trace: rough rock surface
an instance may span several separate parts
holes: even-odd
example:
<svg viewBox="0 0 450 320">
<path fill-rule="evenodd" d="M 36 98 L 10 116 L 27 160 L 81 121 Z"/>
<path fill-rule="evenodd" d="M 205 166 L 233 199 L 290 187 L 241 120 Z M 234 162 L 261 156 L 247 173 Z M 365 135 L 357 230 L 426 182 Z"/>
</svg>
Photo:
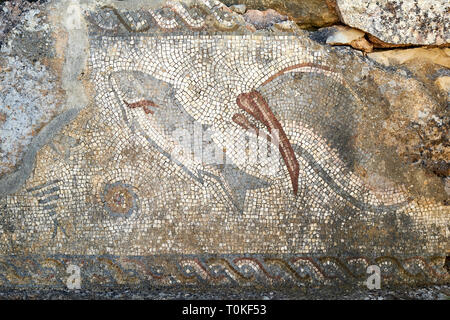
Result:
<svg viewBox="0 0 450 320">
<path fill-rule="evenodd" d="M 450 49 L 448 48 L 441 49 L 437 48 L 428 49 L 426 48 L 413 48 L 411 49 L 398 49 L 382 51 L 375 52 L 368 55 L 371 58 L 387 66 L 395 65 L 399 65 L 411 62 L 416 64 L 425 63 L 430 63 L 438 65 L 450 70 Z"/>
<path fill-rule="evenodd" d="M 256 29 L 264 29 L 272 26 L 273 25 L 287 20 L 288 18 L 284 16 L 272 9 L 269 9 L 265 11 L 255 10 L 249 10 L 244 14 L 244 18 L 246 22 L 250 23 L 255 26 Z"/>
<path fill-rule="evenodd" d="M 238 5 L 232 5 L 231 4 L 230 9 L 237 13 L 242 14 L 244 14 L 245 13 L 247 8 L 246 9 L 246 5 L 242 4 Z"/>
<path fill-rule="evenodd" d="M 54 56 L 50 25 L 36 3 L 31 4 L 24 1 L 4 2 L 0 8 L 0 17 L 2 21 L 0 33 L 0 51 L 2 55 L 0 61 L 0 176 L 12 170 L 20 161 L 36 133 L 53 117 L 60 104 L 59 97 L 59 89 L 57 85 L 57 77 L 54 72 L 48 68 L 48 61 Z"/>
<path fill-rule="evenodd" d="M 447 92 L 447 94 L 450 94 L 450 76 L 443 76 L 438 78 L 437 78 L 435 82 L 436 84 L 442 91 Z"/>
<path fill-rule="evenodd" d="M 17 57 L 8 57 L 1 60 L 6 62 L 0 64 L 3 71 L 0 75 L 0 105 L 2 105 L 2 117 L 0 125 L 0 175 L 4 174 L 12 169 L 23 156 L 24 152 L 38 129 L 39 129 L 51 119 L 58 104 L 56 93 L 57 89 L 54 84 L 55 77 L 49 73 L 45 67 L 38 62 L 33 65 L 25 60 L 21 60 Z"/>
<path fill-rule="evenodd" d="M 342 22 L 350 26 L 364 31 L 379 39 L 383 42 L 388 44 L 403 45 L 441 45 L 450 42 L 450 22 L 449 15 L 450 5 L 448 0 L 386 0 L 382 1 L 372 0 L 336 0 L 337 6 Z"/>
<path fill-rule="evenodd" d="M 336 25 L 338 26 L 326 27 L 318 30 L 315 37 L 326 37 L 325 43 L 332 45 L 349 45 L 355 49 L 364 51 L 365 52 L 373 52 L 373 45 L 365 39 L 365 33 L 359 30 L 355 29 L 346 26 Z"/>
<path fill-rule="evenodd" d="M 339 20 L 337 15 L 333 8 L 330 7 L 327 0 L 289 0 L 285 1 L 281 0 L 226 0 L 222 2 L 227 5 L 242 4 L 247 5 L 247 9 L 253 9 L 262 10 L 273 9 L 292 18 L 301 28 L 321 27 L 328 26 L 338 22 Z"/>
<path fill-rule="evenodd" d="M 449 131 L 450 120 L 448 111 L 449 91 L 446 82 L 450 74 L 450 48 L 443 49 L 435 48 L 431 49 L 419 48 L 412 49 L 401 49 L 369 53 L 368 57 L 386 66 L 399 67 L 408 72 L 421 81 L 422 85 L 428 89 L 441 104 L 442 108 L 438 110 L 430 117 L 424 114 L 419 114 L 419 121 L 410 122 L 401 130 L 397 131 L 392 135 L 404 141 L 404 145 L 397 149 L 406 162 L 425 169 L 427 173 L 448 179 L 450 172 L 450 154 Z M 446 195 L 450 195 L 447 189 Z"/>
<path fill-rule="evenodd" d="M 39 5 L 45 2 L 46 0 L 37 1 L 31 2 L 24 0 L 17 0 L 13 1 L 4 1 L 0 2 L 0 16 L 2 23 L 0 26 L 0 47 L 4 38 L 9 31 L 13 29 L 16 24 L 21 20 L 22 14 L 33 8 L 35 9 L 39 7 Z"/>
</svg>

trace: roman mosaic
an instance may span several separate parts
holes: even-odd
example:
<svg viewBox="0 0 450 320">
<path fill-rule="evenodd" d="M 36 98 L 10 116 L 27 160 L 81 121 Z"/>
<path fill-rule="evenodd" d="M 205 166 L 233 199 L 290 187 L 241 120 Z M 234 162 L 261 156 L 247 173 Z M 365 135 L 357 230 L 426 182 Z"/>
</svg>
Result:
<svg viewBox="0 0 450 320">
<path fill-rule="evenodd" d="M 241 32 L 235 22 L 214 2 L 202 1 L 189 5 L 174 2 L 153 10 L 120 11 L 111 6 L 85 13 L 88 24 L 89 45 L 88 64 L 89 81 L 86 85 L 92 93 L 91 103 L 65 125 L 36 154 L 32 169 L 23 185 L 0 199 L 3 212 L 0 230 L 0 253 L 5 257 L 17 255 L 50 257 L 54 260 L 30 259 L 41 268 L 74 262 L 93 268 L 95 258 L 114 274 L 114 281 L 149 280 L 165 284 L 202 280 L 224 283 L 236 281 L 300 281 L 310 277 L 320 279 L 362 275 L 369 264 L 379 263 L 415 278 L 421 269 L 430 277 L 438 278 L 442 276 L 434 266 L 434 255 L 442 251 L 443 205 L 411 198 L 402 183 L 375 185 L 355 168 L 376 160 L 354 141 L 361 127 L 359 111 L 370 107 L 364 95 L 355 88 L 350 75 L 342 72 L 333 53 L 304 36 L 291 32 Z M 404 229 L 383 233 L 383 228 L 393 225 Z M 138 270 L 137 275 L 129 276 L 129 270 Z M 423 257 L 423 246 L 429 256 Z"/>
</svg>

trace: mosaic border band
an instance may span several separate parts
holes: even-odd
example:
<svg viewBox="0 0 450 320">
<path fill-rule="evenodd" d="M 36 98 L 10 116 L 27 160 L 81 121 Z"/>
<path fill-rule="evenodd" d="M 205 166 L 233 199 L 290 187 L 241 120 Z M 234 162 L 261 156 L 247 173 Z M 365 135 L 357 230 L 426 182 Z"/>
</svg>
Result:
<svg viewBox="0 0 450 320">
<path fill-rule="evenodd" d="M 341 258 L 330 256 L 299 256 L 283 257 L 263 255 L 233 255 L 137 256 L 120 257 L 116 256 L 79 256 L 57 255 L 55 256 L 8 256 L 0 257 L 0 287 L 12 287 L 17 288 L 38 287 L 65 288 L 68 276 L 67 267 L 74 264 L 80 268 L 82 285 L 88 287 L 115 287 L 123 285 L 134 286 L 148 285 L 153 286 L 187 286 L 191 285 L 202 286 L 263 286 L 274 287 L 283 286 L 334 285 L 338 284 L 361 285 L 368 277 L 366 270 L 369 265 L 379 265 L 384 283 L 445 283 L 450 280 L 450 276 L 441 263 L 446 257 L 436 256 L 426 258 L 418 256 L 401 259 L 390 256 L 382 256 L 374 258 L 360 257 Z"/>
</svg>

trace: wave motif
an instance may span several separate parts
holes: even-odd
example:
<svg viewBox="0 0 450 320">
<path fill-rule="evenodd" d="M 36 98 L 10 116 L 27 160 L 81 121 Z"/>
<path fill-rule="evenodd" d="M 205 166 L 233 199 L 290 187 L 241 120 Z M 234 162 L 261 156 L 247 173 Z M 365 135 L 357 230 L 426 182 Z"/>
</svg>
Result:
<svg viewBox="0 0 450 320">
<path fill-rule="evenodd" d="M 177 2 L 168 2 L 160 8 L 153 10 L 144 10 L 133 12 L 121 12 L 116 8 L 112 6 L 105 6 L 101 7 L 101 11 L 89 16 L 88 19 L 93 25 L 102 30 L 113 32 L 117 32 L 121 24 L 129 33 L 141 33 L 146 32 L 155 27 L 164 31 L 173 31 L 184 27 L 194 31 L 202 30 L 206 28 L 208 19 L 210 18 L 214 27 L 219 30 L 224 31 L 231 31 L 236 30 L 239 26 L 229 13 L 223 11 L 220 6 L 211 7 L 204 1 L 197 1 L 188 7 L 181 3 Z"/>
<path fill-rule="evenodd" d="M 442 262 L 444 258 L 439 256 L 428 258 L 417 256 L 404 259 L 400 259 L 390 256 L 384 256 L 373 259 L 365 257 L 339 258 L 330 256 L 318 257 L 294 257 L 286 258 L 257 256 L 253 257 L 224 256 L 220 257 L 178 257 L 174 256 L 164 257 L 152 257 L 80 256 L 57 256 L 47 257 L 33 256 L 27 257 L 5 256 L 0 258 L 0 287 L 65 287 L 68 276 L 66 269 L 72 264 L 80 267 L 83 286 L 87 287 L 96 286 L 140 285 L 145 284 L 160 286 L 183 285 L 253 285 L 274 286 L 308 284 L 330 285 L 339 283 L 360 284 L 367 279 L 366 269 L 370 265 L 378 265 L 381 269 L 383 281 L 399 281 L 429 283 L 449 282 L 450 276 L 446 270 L 436 262 Z"/>
</svg>

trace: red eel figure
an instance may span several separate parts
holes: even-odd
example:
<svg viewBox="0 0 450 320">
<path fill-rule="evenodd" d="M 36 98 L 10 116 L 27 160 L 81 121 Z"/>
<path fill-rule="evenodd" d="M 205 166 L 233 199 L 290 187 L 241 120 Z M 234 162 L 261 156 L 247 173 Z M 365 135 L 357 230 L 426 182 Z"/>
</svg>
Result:
<svg viewBox="0 0 450 320">
<path fill-rule="evenodd" d="M 298 189 L 299 164 L 293 149 L 282 127 L 282 126 L 273 113 L 268 104 L 259 92 L 255 90 L 248 93 L 243 93 L 238 96 L 236 101 L 239 107 L 266 126 L 270 134 L 273 134 L 273 130 L 278 130 L 279 138 L 279 150 L 287 168 L 290 176 L 294 194 L 297 195 Z M 233 117 L 233 121 L 245 129 L 255 128 L 243 114 L 235 114 Z M 256 130 L 257 134 L 260 130 Z"/>
<path fill-rule="evenodd" d="M 141 100 L 137 102 L 133 103 L 128 103 L 128 102 L 124 100 L 123 102 L 125 103 L 127 107 L 132 108 L 138 108 L 142 107 L 145 113 L 148 114 L 153 114 L 154 112 L 148 108 L 149 106 L 153 107 L 158 108 L 159 106 L 153 102 L 149 100 Z"/>
</svg>

